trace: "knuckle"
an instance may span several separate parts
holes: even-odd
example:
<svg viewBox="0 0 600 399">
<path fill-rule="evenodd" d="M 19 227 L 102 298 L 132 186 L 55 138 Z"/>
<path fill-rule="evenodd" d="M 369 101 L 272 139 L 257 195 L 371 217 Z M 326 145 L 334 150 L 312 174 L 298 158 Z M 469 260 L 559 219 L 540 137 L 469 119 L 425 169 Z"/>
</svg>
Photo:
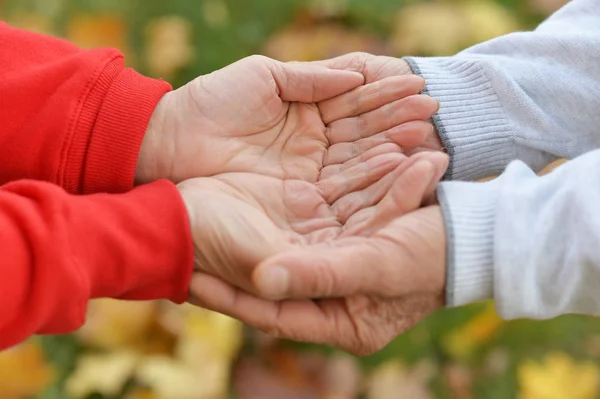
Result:
<svg viewBox="0 0 600 399">
<path fill-rule="evenodd" d="M 328 296 L 334 293 L 339 284 L 339 279 L 333 268 L 331 266 L 331 262 L 327 259 L 321 258 L 315 263 L 314 267 L 316 271 L 315 278 L 311 280 L 309 289 L 315 294 L 321 296 Z"/>
</svg>

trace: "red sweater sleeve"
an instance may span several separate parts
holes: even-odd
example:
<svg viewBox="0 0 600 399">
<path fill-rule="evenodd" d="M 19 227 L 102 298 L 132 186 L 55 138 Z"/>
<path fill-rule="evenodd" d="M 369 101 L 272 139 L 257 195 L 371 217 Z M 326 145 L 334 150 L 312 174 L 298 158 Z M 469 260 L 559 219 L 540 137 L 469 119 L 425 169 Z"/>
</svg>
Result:
<svg viewBox="0 0 600 399">
<path fill-rule="evenodd" d="M 72 193 L 123 192 L 132 188 L 139 150 L 148 122 L 158 101 L 172 87 L 163 81 L 148 78 L 124 67 L 122 54 L 113 49 L 83 50 L 63 40 L 13 28 L 0 21 L 0 176 L 0 184 L 20 179 L 33 179 L 56 183 Z"/>
<path fill-rule="evenodd" d="M 90 299 L 101 297 L 137 300 L 164 298 L 180 303 L 187 299 L 188 284 L 193 268 L 193 247 L 186 209 L 179 193 L 171 182 L 161 181 L 137 188 L 125 194 L 98 194 L 86 196 L 70 195 L 57 186 L 45 182 L 19 181 L 0 187 L 0 349 L 16 344 L 32 334 L 53 334 L 70 332 L 81 326 L 85 319 L 86 306 Z"/>
</svg>

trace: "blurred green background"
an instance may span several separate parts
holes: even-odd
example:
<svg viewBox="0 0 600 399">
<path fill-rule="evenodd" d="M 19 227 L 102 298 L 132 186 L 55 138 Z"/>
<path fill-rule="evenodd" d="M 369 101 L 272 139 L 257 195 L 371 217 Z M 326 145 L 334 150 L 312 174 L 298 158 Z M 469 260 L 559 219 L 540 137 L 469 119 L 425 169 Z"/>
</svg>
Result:
<svg viewBox="0 0 600 399">
<path fill-rule="evenodd" d="M 42 398 L 147 399 L 272 399 L 351 398 L 390 399 L 464 398 L 583 399 L 600 397 L 600 320 L 570 315 L 553 321 L 500 321 L 490 302 L 437 313 L 375 355 L 360 359 L 329 349 L 274 340 L 222 316 L 186 306 L 176 307 L 167 303 L 125 303 L 105 299 L 91 304 L 87 326 L 72 336 L 38 338 L 0 354 L 0 399 Z M 260 53 L 285 61 L 322 59 L 354 51 L 394 55 L 452 55 L 466 47 L 512 31 L 532 29 L 548 15 L 564 4 L 566 0 L 177 0 L 0 0 L 0 18 L 15 26 L 68 39 L 85 48 L 108 46 L 120 48 L 126 56 L 127 63 L 147 75 L 165 78 L 176 86 L 251 54 Z"/>
</svg>

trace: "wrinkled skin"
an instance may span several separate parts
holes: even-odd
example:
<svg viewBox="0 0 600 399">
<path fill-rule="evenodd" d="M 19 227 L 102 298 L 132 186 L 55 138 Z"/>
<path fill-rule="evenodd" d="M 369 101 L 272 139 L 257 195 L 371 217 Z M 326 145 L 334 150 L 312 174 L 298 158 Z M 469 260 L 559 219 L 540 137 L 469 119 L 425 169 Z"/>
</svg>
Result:
<svg viewBox="0 0 600 399">
<path fill-rule="evenodd" d="M 344 119 L 349 119 L 347 109 L 354 107 L 354 115 L 359 115 L 371 110 L 364 104 L 383 90 L 388 90 L 394 82 L 410 76 L 415 76 L 407 62 L 401 59 L 387 56 L 377 56 L 366 53 L 357 52 L 348 54 L 333 59 L 312 63 L 330 68 L 359 72 L 365 77 L 365 85 L 358 88 L 347 94 L 328 101 L 321 108 L 322 112 L 332 120 L 341 119 L 342 115 Z M 337 162 L 326 164 L 322 172 L 322 176 L 327 177 L 338 172 L 342 168 L 342 164 L 358 157 L 388 141 L 389 132 L 383 132 L 349 144 L 332 142 L 328 152 L 336 155 Z M 422 151 L 444 151 L 444 147 L 436 130 L 432 128 L 420 136 L 419 142 L 412 142 L 404 141 L 402 137 L 397 137 L 395 141 L 405 149 L 404 153 L 409 156 Z M 379 111 L 374 118 L 381 118 L 383 111 Z M 387 108 L 393 108 L 393 102 Z"/>
<path fill-rule="evenodd" d="M 442 303 L 443 267 L 422 268 L 423 262 L 437 267 L 444 254 L 443 228 L 437 206 L 408 214 L 428 201 L 447 161 L 443 154 L 428 153 L 407 159 L 403 152 L 414 153 L 435 134 L 432 125 L 426 121 L 439 109 L 437 101 L 419 94 L 425 83 L 417 76 L 385 73 L 387 62 L 364 60 L 359 54 L 356 61 L 330 60 L 331 65 L 284 64 L 261 57 L 251 57 L 199 79 L 164 97 L 153 116 L 143 144 L 136 177 L 139 183 L 165 177 L 177 182 L 198 176 L 179 185 L 190 215 L 197 256 L 196 274 L 192 283 L 192 302 L 233 316 L 272 333 L 294 339 L 333 344 L 362 355 L 377 349 Z M 288 270 L 293 285 L 282 290 L 282 274 L 271 273 L 275 265 Z M 341 299 L 268 301 L 258 297 L 275 299 L 320 297 Z M 364 77 L 336 70 L 353 69 L 365 75 L 368 84 L 361 86 Z"/>
<path fill-rule="evenodd" d="M 437 110 L 438 103 L 429 97 L 418 94 L 424 86 L 424 80 L 413 75 L 397 81 L 387 89 L 387 94 L 371 100 L 363 109 L 371 111 L 393 102 L 400 111 L 392 113 L 383 109 L 378 118 L 377 111 L 370 118 L 379 120 L 365 132 L 361 130 L 362 119 L 354 117 L 368 111 L 359 112 L 351 103 L 334 108 L 329 101 L 362 85 L 365 80 L 360 73 L 335 69 L 307 63 L 283 63 L 261 56 L 252 56 L 210 74 L 200 77 L 183 87 L 164 96 L 152 117 L 143 143 L 135 179 L 140 184 L 165 177 L 177 183 L 190 178 L 237 172 L 256 173 L 282 179 L 297 179 L 313 182 L 318 180 L 325 162 L 331 162 L 328 151 L 332 142 L 351 142 L 357 139 L 356 132 L 366 135 L 377 135 L 387 130 L 401 128 L 404 142 L 395 143 L 389 139 L 386 147 L 355 162 L 361 162 L 376 155 L 393 152 L 402 152 L 401 146 L 420 144 L 432 126 L 425 121 Z M 319 101 L 325 101 L 323 110 L 319 108 Z"/>
<path fill-rule="evenodd" d="M 214 205 L 240 209 L 233 217 L 236 223 L 217 222 L 218 238 L 196 241 L 247 243 L 234 252 L 225 252 L 225 247 L 218 248 L 211 256 L 228 258 L 213 262 L 204 257 L 192 282 L 192 303 L 229 315 L 274 335 L 291 339 L 334 345 L 360 355 L 372 353 L 386 345 L 393 338 L 410 328 L 423 317 L 442 306 L 445 275 L 445 240 L 440 208 L 434 205 L 418 208 L 431 203 L 436 183 L 445 171 L 448 159 L 444 154 L 425 152 L 403 160 L 381 187 L 379 192 L 367 195 L 374 206 L 356 205 L 344 224 L 336 216 L 336 205 L 341 201 L 351 201 L 353 190 L 343 192 L 341 197 L 333 196 L 331 207 L 323 199 L 338 189 L 336 183 L 312 186 L 304 183 L 283 183 L 261 178 L 251 181 L 238 175 L 219 179 L 226 180 L 231 199 L 219 198 Z M 267 186 L 278 194 L 276 200 L 260 194 Z M 273 269 L 288 271 L 287 279 Z M 245 218 L 242 229 L 238 228 L 239 218 Z M 213 190 L 207 189 L 205 195 L 210 196 Z M 302 298 L 323 298 L 318 300 L 308 300 Z"/>
<path fill-rule="evenodd" d="M 295 179 L 283 180 L 258 174 L 244 173 L 223 174 L 210 178 L 191 179 L 180 183 L 178 187 L 188 207 L 196 250 L 196 271 L 218 276 L 248 291 L 255 291 L 251 278 L 254 268 L 266 258 L 287 250 L 306 247 L 315 243 L 326 242 L 339 236 L 344 225 L 340 220 L 350 208 L 352 215 L 379 202 L 388 190 L 393 181 L 393 171 L 407 164 L 407 157 L 393 153 L 377 156 L 338 175 L 315 184 Z M 349 193 L 366 191 L 362 201 L 356 201 Z M 370 181 L 377 181 L 376 185 L 370 185 Z"/>
</svg>

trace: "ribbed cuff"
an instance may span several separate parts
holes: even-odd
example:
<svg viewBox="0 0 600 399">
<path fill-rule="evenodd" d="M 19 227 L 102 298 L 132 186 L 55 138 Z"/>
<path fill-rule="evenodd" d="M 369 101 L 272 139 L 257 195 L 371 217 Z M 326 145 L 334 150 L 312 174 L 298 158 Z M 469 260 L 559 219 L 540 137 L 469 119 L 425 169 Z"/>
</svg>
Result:
<svg viewBox="0 0 600 399">
<path fill-rule="evenodd" d="M 128 191 L 133 188 L 135 171 L 142 141 L 152 114 L 157 104 L 164 94 L 171 90 L 171 86 L 164 81 L 147 78 L 130 69 L 123 69 L 111 83 L 109 90 L 104 97 L 95 122 L 90 140 L 84 167 L 82 191 L 84 194 L 102 192 L 116 193 Z"/>
<path fill-rule="evenodd" d="M 450 157 L 450 163 L 445 179 L 450 180 L 474 180 L 499 174 L 514 157 L 514 149 L 510 126 L 494 90 L 481 67 L 475 61 L 462 59 L 455 57 L 436 57 L 428 58 L 411 57 L 405 58 L 415 74 L 422 76 L 427 81 L 425 93 L 438 100 L 441 105 L 439 112 L 433 118 L 442 141 Z"/>
<path fill-rule="evenodd" d="M 446 226 L 447 236 L 447 306 L 454 307 L 493 298 L 494 252 L 494 237 L 496 208 L 499 192 L 499 180 L 494 180 L 487 183 L 445 182 L 438 185 L 438 196 L 442 209 Z"/>
</svg>

